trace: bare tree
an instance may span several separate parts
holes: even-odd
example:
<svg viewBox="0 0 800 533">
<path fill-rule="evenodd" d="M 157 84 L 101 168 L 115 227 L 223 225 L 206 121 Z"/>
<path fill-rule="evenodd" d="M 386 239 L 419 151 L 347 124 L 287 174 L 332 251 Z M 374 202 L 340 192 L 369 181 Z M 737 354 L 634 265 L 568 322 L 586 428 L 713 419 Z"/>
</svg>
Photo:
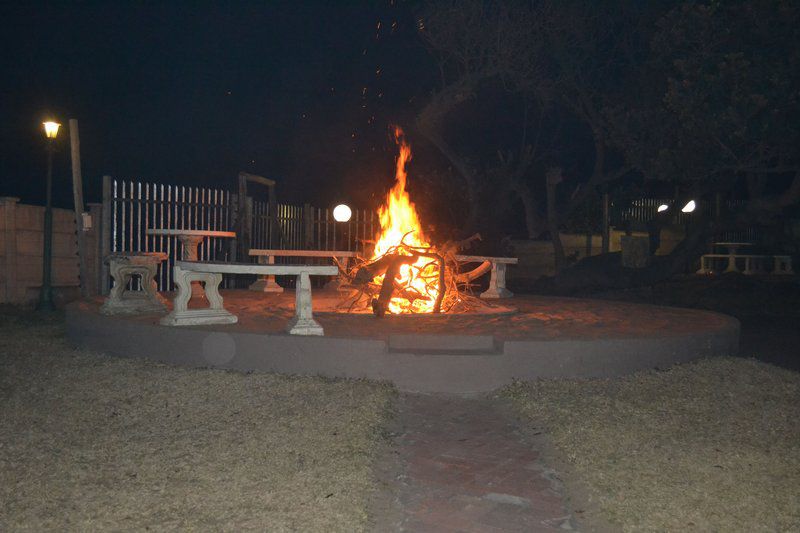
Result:
<svg viewBox="0 0 800 533">
<path fill-rule="evenodd" d="M 539 153 L 538 143 L 530 143 L 528 139 L 530 94 L 525 91 L 539 55 L 529 50 L 537 45 L 530 6 L 512 6 L 503 2 L 472 0 L 449 0 L 433 4 L 420 15 L 420 35 L 438 59 L 440 84 L 418 115 L 416 123 L 419 131 L 446 157 L 463 179 L 468 206 L 465 226 L 470 230 L 475 228 L 477 219 L 487 202 L 486 183 L 498 185 L 490 193 L 495 196 L 510 192 L 519 194 L 526 211 L 526 224 L 530 234 L 539 234 L 544 225 L 525 179 Z M 459 149 L 447 136 L 448 123 L 467 102 L 474 101 L 487 85 L 499 85 L 507 92 L 521 95 L 523 117 L 519 145 L 513 148 L 497 146 L 495 160 L 481 162 L 473 153 Z"/>
</svg>

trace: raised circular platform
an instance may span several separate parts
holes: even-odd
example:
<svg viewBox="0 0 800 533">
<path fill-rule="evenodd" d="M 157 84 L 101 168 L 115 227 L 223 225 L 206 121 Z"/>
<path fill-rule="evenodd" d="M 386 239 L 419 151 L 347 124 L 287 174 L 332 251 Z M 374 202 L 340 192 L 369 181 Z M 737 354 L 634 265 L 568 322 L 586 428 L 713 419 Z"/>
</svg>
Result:
<svg viewBox="0 0 800 533">
<path fill-rule="evenodd" d="M 225 307 L 239 318 L 239 324 L 212 326 L 178 327 L 160 326 L 159 316 L 113 317 L 99 315 L 101 300 L 76 302 L 67 307 L 68 337 L 79 346 L 123 357 L 141 357 L 172 364 L 256 371 L 384 380 L 394 383 L 400 390 L 422 392 L 473 393 L 493 390 L 518 379 L 569 377 L 610 377 L 648 368 L 663 368 L 700 357 L 735 354 L 738 348 L 739 322 L 732 317 L 712 312 L 595 300 L 526 296 L 500 301 L 503 306 L 516 308 L 518 312 L 483 315 L 458 315 L 382 317 L 323 312 L 334 307 L 338 294 L 314 291 L 315 317 L 325 330 L 325 337 L 288 335 L 284 330 L 293 313 L 293 293 L 268 294 L 245 291 L 223 291 Z"/>
</svg>

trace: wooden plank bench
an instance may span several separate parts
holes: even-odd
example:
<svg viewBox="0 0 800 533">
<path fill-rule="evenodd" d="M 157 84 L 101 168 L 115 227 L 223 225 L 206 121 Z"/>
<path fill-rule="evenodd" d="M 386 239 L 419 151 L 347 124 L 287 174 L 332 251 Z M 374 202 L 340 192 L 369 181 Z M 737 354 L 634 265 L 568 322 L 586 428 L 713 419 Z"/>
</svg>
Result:
<svg viewBox="0 0 800 533">
<path fill-rule="evenodd" d="M 239 319 L 223 307 L 223 300 L 219 292 L 219 286 L 223 274 L 292 275 L 297 276 L 295 307 L 295 315 L 290 322 L 287 329 L 288 333 L 298 335 L 324 335 L 323 327 L 313 319 L 310 275 L 332 276 L 338 274 L 337 266 L 315 265 L 260 265 L 248 263 L 231 263 L 176 261 L 173 270 L 173 278 L 178 288 L 174 301 L 173 311 L 161 319 L 161 324 L 173 326 L 236 323 Z M 209 307 L 204 309 L 188 309 L 188 303 L 192 295 L 191 283 L 195 281 L 204 282 Z"/>
<path fill-rule="evenodd" d="M 291 249 L 287 250 L 273 249 L 250 249 L 249 255 L 258 258 L 259 264 L 274 264 L 276 257 L 305 257 L 328 258 L 336 258 L 345 268 L 349 259 L 357 256 L 357 252 L 347 251 L 303 250 Z M 281 293 L 284 289 L 279 285 L 275 281 L 274 275 L 265 275 L 260 278 L 250 285 L 249 289 L 255 291 Z M 341 279 L 337 270 L 337 277 L 326 284 L 324 288 L 333 290 L 341 288 L 343 284 Z"/>
<path fill-rule="evenodd" d="M 480 298 L 489 299 L 510 298 L 514 294 L 506 288 L 506 273 L 507 265 L 518 263 L 518 258 L 480 256 L 458 255 L 454 258 L 460 262 L 472 262 L 491 263 L 491 273 L 489 285 L 487 290 L 480 294 Z"/>
</svg>

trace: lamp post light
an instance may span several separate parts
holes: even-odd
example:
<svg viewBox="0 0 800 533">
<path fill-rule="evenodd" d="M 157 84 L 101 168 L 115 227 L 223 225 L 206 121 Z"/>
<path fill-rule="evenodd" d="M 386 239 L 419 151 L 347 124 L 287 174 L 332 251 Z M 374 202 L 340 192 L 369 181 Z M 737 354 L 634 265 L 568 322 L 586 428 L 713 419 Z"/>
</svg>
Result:
<svg viewBox="0 0 800 533">
<path fill-rule="evenodd" d="M 345 204 L 339 204 L 333 208 L 333 217 L 336 222 L 334 233 L 334 247 L 336 247 L 336 242 L 335 244 L 337 228 L 336 227 L 350 221 L 352 214 L 351 208 Z M 347 239 L 347 249 L 350 250 L 349 233 Z M 344 230 L 341 230 L 343 240 L 345 239 Z"/>
<path fill-rule="evenodd" d="M 49 311 L 54 309 L 52 294 L 51 274 L 52 262 L 52 236 L 53 230 L 52 225 L 52 164 L 53 154 L 55 147 L 55 140 L 58 134 L 60 123 L 49 121 L 43 123 L 46 137 L 47 167 L 46 190 L 46 205 L 44 219 L 43 262 L 43 272 L 41 293 L 37 308 L 39 310 Z"/>
<path fill-rule="evenodd" d="M 340 204 L 335 207 L 333 211 L 333 215 L 334 219 L 338 222 L 345 222 L 349 221 L 352 215 L 352 211 L 350 207 L 345 204 Z"/>
</svg>

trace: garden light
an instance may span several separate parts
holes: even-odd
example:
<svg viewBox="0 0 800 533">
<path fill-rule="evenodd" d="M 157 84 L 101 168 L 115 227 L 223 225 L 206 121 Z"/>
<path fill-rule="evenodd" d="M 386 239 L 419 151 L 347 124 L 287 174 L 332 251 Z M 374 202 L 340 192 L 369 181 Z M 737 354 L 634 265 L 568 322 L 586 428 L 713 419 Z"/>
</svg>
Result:
<svg viewBox="0 0 800 533">
<path fill-rule="evenodd" d="M 334 219 L 338 222 L 346 222 L 350 220 L 352 213 L 351 208 L 344 204 L 340 204 L 335 207 L 333 211 L 333 215 Z"/>
<path fill-rule="evenodd" d="M 53 140 L 56 138 L 61 124 L 53 121 L 48 121 L 43 123 L 45 131 L 46 137 Z"/>
</svg>

